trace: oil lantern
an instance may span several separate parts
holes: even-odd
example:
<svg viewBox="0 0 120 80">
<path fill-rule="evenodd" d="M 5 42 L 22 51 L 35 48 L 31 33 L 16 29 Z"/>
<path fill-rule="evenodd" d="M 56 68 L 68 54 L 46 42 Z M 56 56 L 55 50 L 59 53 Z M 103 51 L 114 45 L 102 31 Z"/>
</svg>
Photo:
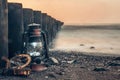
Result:
<svg viewBox="0 0 120 80">
<path fill-rule="evenodd" d="M 37 24 L 33 23 L 28 25 L 28 30 L 24 32 L 23 39 L 23 47 L 22 52 L 30 55 L 32 59 L 32 62 L 34 62 L 38 64 L 40 64 L 42 60 L 46 59 L 47 57 L 48 59 L 48 50 L 46 36 L 44 32 L 44 31 L 41 30 L 41 28 L 40 24 Z"/>
</svg>

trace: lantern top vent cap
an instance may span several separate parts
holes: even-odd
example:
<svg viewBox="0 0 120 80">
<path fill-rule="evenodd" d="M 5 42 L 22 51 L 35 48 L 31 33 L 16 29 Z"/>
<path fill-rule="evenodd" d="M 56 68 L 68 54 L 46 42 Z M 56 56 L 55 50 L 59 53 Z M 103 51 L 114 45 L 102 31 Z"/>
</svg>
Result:
<svg viewBox="0 0 120 80">
<path fill-rule="evenodd" d="M 35 26 L 42 26 L 40 24 L 32 23 L 33 24 L 29 24 L 28 27 Z"/>
</svg>

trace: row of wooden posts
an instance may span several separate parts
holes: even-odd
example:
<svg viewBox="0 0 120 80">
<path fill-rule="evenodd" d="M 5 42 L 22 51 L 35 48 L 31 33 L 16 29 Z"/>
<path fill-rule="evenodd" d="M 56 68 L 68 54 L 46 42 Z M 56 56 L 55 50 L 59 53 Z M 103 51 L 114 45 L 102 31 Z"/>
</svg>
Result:
<svg viewBox="0 0 120 80">
<path fill-rule="evenodd" d="M 10 57 L 8 56 L 11 55 L 13 56 L 15 52 L 19 51 L 21 49 L 22 43 L 22 35 L 24 31 L 28 29 L 27 25 L 31 23 L 34 23 L 41 24 L 41 29 L 46 32 L 48 44 L 49 46 L 51 43 L 54 39 L 57 33 L 61 28 L 61 27 L 63 24 L 63 22 L 62 22 L 58 20 L 57 20 L 49 15 L 46 14 L 48 13 L 43 13 L 40 11 L 33 10 L 28 8 L 23 8 L 21 3 L 8 3 L 7 0 L 0 0 L 0 60 L 2 56 Z"/>
</svg>

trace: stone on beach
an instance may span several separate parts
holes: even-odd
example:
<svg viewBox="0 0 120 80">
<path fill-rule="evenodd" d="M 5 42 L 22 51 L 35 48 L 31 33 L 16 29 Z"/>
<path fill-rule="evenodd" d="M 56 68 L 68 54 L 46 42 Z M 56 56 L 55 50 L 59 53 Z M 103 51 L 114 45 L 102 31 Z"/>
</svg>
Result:
<svg viewBox="0 0 120 80">
<path fill-rule="evenodd" d="M 95 67 L 93 71 L 98 71 L 96 72 L 102 71 L 106 71 L 108 70 L 102 67 L 96 67 L 96 69 Z"/>
</svg>

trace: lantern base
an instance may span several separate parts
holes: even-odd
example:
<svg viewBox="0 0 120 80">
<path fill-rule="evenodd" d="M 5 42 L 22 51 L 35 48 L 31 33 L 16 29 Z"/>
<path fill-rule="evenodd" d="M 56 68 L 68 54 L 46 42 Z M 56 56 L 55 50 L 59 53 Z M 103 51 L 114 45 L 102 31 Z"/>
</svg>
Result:
<svg viewBox="0 0 120 80">
<path fill-rule="evenodd" d="M 47 67 L 43 64 L 31 64 L 31 70 L 34 71 L 38 71 L 36 72 L 47 70 Z"/>
</svg>

